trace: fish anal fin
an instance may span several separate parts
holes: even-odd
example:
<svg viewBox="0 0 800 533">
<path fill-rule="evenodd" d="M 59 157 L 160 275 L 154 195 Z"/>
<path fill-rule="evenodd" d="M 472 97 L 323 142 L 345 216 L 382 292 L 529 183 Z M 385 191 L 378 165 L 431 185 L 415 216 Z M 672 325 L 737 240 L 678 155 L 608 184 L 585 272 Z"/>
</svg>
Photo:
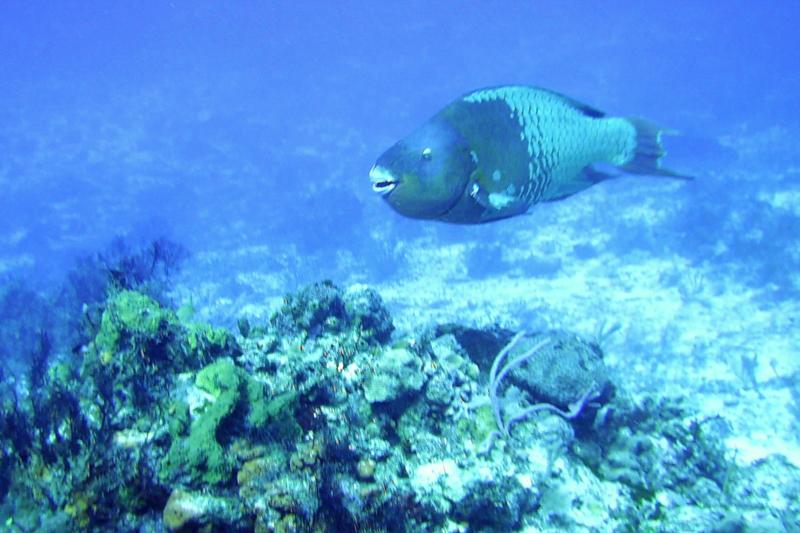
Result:
<svg viewBox="0 0 800 533">
<path fill-rule="evenodd" d="M 589 164 L 571 180 L 561 184 L 549 191 L 543 200 L 548 202 L 561 200 L 586 189 L 600 182 L 619 177 L 620 173 L 614 173 L 599 169 Z"/>
</svg>

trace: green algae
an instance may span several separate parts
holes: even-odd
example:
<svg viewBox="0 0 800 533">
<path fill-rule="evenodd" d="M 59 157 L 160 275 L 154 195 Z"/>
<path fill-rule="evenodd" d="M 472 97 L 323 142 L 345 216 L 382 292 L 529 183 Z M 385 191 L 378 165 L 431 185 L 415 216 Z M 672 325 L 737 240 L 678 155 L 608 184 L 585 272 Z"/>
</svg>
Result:
<svg viewBox="0 0 800 533">
<path fill-rule="evenodd" d="M 252 378 L 229 358 L 223 358 L 201 369 L 195 376 L 194 387 L 204 395 L 206 399 L 202 406 L 197 409 L 196 417 L 189 425 L 183 418 L 171 425 L 172 445 L 161 464 L 160 477 L 165 480 L 185 479 L 210 484 L 223 484 L 230 481 L 237 463 L 235 455 L 230 448 L 231 436 L 261 429 L 272 419 L 283 417 L 295 398 L 295 394 L 283 394 L 273 398 L 267 398 L 264 383 Z M 185 403 L 173 407 L 176 415 L 188 414 L 189 408 Z"/>
<path fill-rule="evenodd" d="M 174 312 L 161 306 L 153 299 L 136 291 L 122 290 L 111 295 L 102 314 L 98 331 L 90 347 L 90 352 L 99 364 L 119 367 L 133 365 L 134 370 L 138 370 L 140 366 L 156 360 L 165 360 L 181 354 L 179 348 L 169 341 L 180 333 L 180 324 Z"/>
<path fill-rule="evenodd" d="M 497 428 L 496 422 L 490 406 L 487 405 L 474 409 L 472 417 L 460 418 L 456 425 L 457 432 L 461 435 L 464 440 L 470 439 L 475 443 L 484 443 Z"/>
<path fill-rule="evenodd" d="M 240 372 L 230 360 L 223 359 L 200 370 L 195 378 L 195 385 L 213 398 L 206 406 L 202 413 L 192 424 L 188 435 L 174 441 L 166 457 L 162 462 L 160 475 L 164 480 L 187 476 L 194 481 L 213 484 L 229 481 L 232 475 L 235 462 L 225 450 L 218 435 L 220 428 L 227 419 L 231 417 L 242 397 L 242 379 Z"/>
<path fill-rule="evenodd" d="M 174 312 L 164 309 L 153 299 L 143 294 L 133 291 L 123 290 L 110 298 L 102 315 L 100 328 L 95 339 L 95 346 L 103 352 L 114 352 L 122 348 L 122 344 L 126 339 L 132 342 L 162 338 L 166 334 L 169 327 L 177 323 L 177 317 Z"/>
<path fill-rule="evenodd" d="M 218 357 L 227 356 L 234 356 L 239 353 L 239 349 L 233 336 L 226 328 L 216 327 L 206 323 L 190 322 L 184 322 L 184 326 L 186 330 L 185 338 L 188 349 L 194 356 L 202 358 L 205 361 L 212 360 Z"/>
</svg>

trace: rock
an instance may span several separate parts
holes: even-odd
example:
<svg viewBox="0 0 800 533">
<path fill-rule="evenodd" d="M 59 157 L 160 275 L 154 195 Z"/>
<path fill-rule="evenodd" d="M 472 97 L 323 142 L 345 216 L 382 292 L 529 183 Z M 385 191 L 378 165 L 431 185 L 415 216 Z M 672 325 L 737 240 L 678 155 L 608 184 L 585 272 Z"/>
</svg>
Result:
<svg viewBox="0 0 800 533">
<path fill-rule="evenodd" d="M 348 288 L 345 292 L 345 298 L 346 308 L 351 321 L 355 326 L 359 327 L 367 339 L 373 339 L 379 343 L 388 343 L 394 328 L 391 316 L 378 293 L 374 290 L 362 285 L 355 285 Z"/>
<path fill-rule="evenodd" d="M 576 335 L 562 331 L 552 331 L 547 333 L 525 338 L 509 355 L 505 363 L 529 349 L 535 344 L 543 340 L 548 340 L 549 344 L 540 349 L 528 360 L 509 375 L 509 381 L 530 393 L 536 402 L 546 402 L 568 411 L 571 404 L 583 396 L 589 388 L 594 388 L 598 397 L 607 398 L 613 393 L 613 387 L 603 360 L 602 350 L 595 344 L 584 341 Z"/>
<path fill-rule="evenodd" d="M 370 481 L 374 479 L 375 472 L 376 466 L 376 462 L 369 458 L 362 458 L 357 464 L 356 469 L 357 477 L 362 481 Z"/>
<path fill-rule="evenodd" d="M 425 382 L 425 375 L 422 369 L 422 362 L 415 354 L 404 348 L 393 348 L 385 351 L 375 362 L 374 373 L 367 378 L 364 385 L 365 398 L 371 403 L 392 401 L 399 398 L 407 393 L 419 391 Z"/>
<path fill-rule="evenodd" d="M 171 531 L 179 530 L 189 525 L 200 526 L 211 523 L 232 526 L 240 519 L 235 503 L 230 499 L 192 492 L 181 489 L 175 489 L 170 496 L 162 514 L 164 525 Z"/>
</svg>

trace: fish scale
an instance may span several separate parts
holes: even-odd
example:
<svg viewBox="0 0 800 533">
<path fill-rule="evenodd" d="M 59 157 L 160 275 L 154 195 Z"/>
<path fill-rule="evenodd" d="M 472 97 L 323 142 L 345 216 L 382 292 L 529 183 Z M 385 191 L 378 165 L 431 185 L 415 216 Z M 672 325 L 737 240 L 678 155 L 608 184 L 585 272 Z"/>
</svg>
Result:
<svg viewBox="0 0 800 533">
<path fill-rule="evenodd" d="M 541 198 L 552 181 L 571 177 L 576 166 L 580 168 L 598 160 L 617 165 L 624 164 L 632 157 L 636 142 L 627 142 L 635 138 L 635 130 L 624 119 L 612 118 L 595 118 L 587 116 L 573 106 L 563 97 L 548 91 L 519 86 L 508 86 L 475 91 L 465 96 L 463 102 L 479 104 L 483 102 L 500 101 L 510 108 L 510 116 L 519 124 L 521 139 L 527 142 L 527 149 L 532 165 L 529 171 L 533 201 Z M 571 158 L 565 158 L 563 154 L 570 154 Z M 565 172 L 558 173 L 559 167 Z"/>
</svg>

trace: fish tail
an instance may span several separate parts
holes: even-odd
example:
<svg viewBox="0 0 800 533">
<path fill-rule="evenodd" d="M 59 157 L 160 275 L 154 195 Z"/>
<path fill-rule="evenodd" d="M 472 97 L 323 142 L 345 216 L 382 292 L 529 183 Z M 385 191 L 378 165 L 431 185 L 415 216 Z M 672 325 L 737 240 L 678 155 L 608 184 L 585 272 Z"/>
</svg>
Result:
<svg viewBox="0 0 800 533">
<path fill-rule="evenodd" d="M 676 131 L 662 128 L 648 121 L 637 118 L 626 118 L 635 128 L 636 141 L 635 151 L 632 159 L 620 168 L 629 173 L 668 177 L 687 180 L 695 179 L 693 177 L 681 174 L 661 166 L 661 160 L 666 153 L 661 142 L 662 134 L 676 134 Z"/>
</svg>

